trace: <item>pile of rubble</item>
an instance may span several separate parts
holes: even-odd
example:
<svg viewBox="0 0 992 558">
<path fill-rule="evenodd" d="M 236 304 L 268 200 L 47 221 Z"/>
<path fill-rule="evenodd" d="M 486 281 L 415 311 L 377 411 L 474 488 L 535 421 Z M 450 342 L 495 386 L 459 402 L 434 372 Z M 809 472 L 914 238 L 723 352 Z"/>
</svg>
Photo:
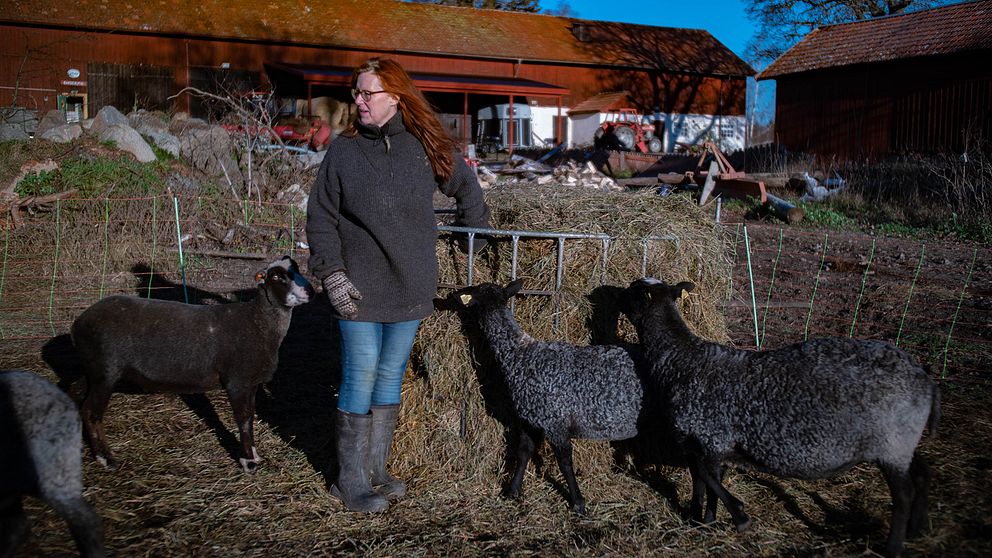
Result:
<svg viewBox="0 0 992 558">
<path fill-rule="evenodd" d="M 581 164 L 569 161 L 555 167 L 548 166 L 541 162 L 514 155 L 507 164 L 499 168 L 491 168 L 486 165 L 479 165 L 478 170 L 479 181 L 484 189 L 499 185 L 531 182 L 541 185 L 553 186 L 557 185 L 585 187 L 607 191 L 622 191 L 626 189 L 613 179 L 597 170 L 591 161 Z"/>
</svg>

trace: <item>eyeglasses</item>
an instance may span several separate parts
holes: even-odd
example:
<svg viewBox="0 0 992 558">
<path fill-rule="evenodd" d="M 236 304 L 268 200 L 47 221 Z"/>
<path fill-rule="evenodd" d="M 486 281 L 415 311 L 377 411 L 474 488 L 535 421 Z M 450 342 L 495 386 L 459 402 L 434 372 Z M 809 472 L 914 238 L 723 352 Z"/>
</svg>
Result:
<svg viewBox="0 0 992 558">
<path fill-rule="evenodd" d="M 372 91 L 357 89 L 353 88 L 351 91 L 352 97 L 357 100 L 359 96 L 365 101 L 369 101 L 373 95 L 381 93 L 387 93 L 387 90 Z"/>
</svg>

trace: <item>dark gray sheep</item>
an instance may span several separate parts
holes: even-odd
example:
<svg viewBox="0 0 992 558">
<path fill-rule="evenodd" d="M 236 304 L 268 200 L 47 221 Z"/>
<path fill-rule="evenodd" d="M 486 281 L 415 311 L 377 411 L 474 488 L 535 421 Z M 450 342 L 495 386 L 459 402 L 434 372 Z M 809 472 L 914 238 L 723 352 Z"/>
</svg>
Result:
<svg viewBox="0 0 992 558">
<path fill-rule="evenodd" d="M 721 499 L 740 532 L 751 526 L 742 503 L 722 486 L 723 467 L 733 465 L 782 476 L 810 479 L 836 475 L 860 463 L 873 462 L 879 466 L 891 490 L 893 509 L 886 554 L 899 555 L 907 532 L 917 535 L 927 524 L 928 467 L 916 451 L 925 426 L 934 432 L 939 415 L 939 390 L 930 376 L 909 354 L 887 343 L 839 338 L 817 339 L 774 350 L 759 352 L 740 350 L 703 340 L 689 331 L 674 302 L 695 286 L 685 282 L 672 286 L 651 278 L 634 281 L 621 296 L 621 309 L 635 326 L 651 368 L 651 378 L 657 383 L 670 410 L 668 420 L 687 455 L 693 482 L 692 515 L 707 522 L 715 520 L 715 502 L 701 519 L 703 490 Z"/>
<path fill-rule="evenodd" d="M 88 390 L 81 411 L 92 451 L 98 460 L 110 469 L 117 465 L 104 438 L 103 416 L 115 386 L 123 379 L 149 393 L 199 393 L 222 388 L 226 390 L 240 434 L 240 464 L 245 471 L 254 472 L 261 460 L 254 445 L 253 430 L 256 391 L 259 385 L 271 380 L 278 364 L 278 351 L 290 324 L 292 308 L 309 301 L 314 289 L 287 255 L 255 274 L 259 292 L 252 301 L 217 305 L 196 305 L 119 295 L 100 300 L 84 311 L 74 322 L 71 329 L 73 343 L 85 362 Z"/>
<path fill-rule="evenodd" d="M 571 439 L 622 440 L 637 435 L 637 421 L 644 392 L 631 356 L 623 348 L 612 346 L 576 346 L 559 342 L 540 342 L 521 330 L 506 303 L 521 290 L 522 280 L 515 280 L 504 288 L 492 283 L 486 283 L 456 291 L 452 296 L 477 321 L 501 368 L 516 412 L 523 423 L 517 455 L 516 469 L 508 491 L 511 498 L 519 495 L 524 473 L 536 446 L 546 437 L 554 450 L 557 462 L 568 485 L 571 508 L 578 513 L 585 513 L 585 502 L 579 490 L 573 471 Z"/>
<path fill-rule="evenodd" d="M 0 556 L 10 557 L 27 532 L 27 520 L 22 507 L 22 495 L 38 496 L 48 503 L 67 523 L 82 557 L 104 557 L 103 534 L 100 518 L 83 497 L 82 452 L 82 426 L 75 403 L 52 383 L 31 372 L 20 370 L 0 371 L 0 472 L 0 544 Z"/>
</svg>

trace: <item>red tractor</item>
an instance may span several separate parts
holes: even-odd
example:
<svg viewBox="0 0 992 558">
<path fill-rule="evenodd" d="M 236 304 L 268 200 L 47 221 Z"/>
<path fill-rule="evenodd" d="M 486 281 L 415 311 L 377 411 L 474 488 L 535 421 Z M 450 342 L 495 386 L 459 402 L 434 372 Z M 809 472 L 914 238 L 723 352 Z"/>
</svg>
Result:
<svg viewBox="0 0 992 558">
<path fill-rule="evenodd" d="M 595 140 L 597 144 L 613 149 L 636 150 L 645 153 L 660 153 L 664 147 L 660 138 L 655 135 L 655 126 L 650 124 L 642 124 L 640 116 L 634 108 L 622 108 L 609 111 L 606 119 L 595 132 Z"/>
</svg>

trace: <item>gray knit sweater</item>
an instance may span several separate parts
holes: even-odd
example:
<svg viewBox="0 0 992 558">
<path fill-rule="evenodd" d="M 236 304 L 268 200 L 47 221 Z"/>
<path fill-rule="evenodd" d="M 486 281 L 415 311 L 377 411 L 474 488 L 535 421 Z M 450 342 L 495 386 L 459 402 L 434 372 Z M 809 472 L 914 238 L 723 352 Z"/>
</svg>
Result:
<svg viewBox="0 0 992 558">
<path fill-rule="evenodd" d="M 364 298 L 356 302 L 358 309 L 357 321 L 394 322 L 421 319 L 430 314 L 437 286 L 438 266 L 435 249 L 437 236 L 433 199 L 435 188 L 457 201 L 457 226 L 488 227 L 489 211 L 477 180 L 460 155 L 456 155 L 453 177 L 447 184 L 438 185 L 423 146 L 404 126 L 401 114 L 397 114 L 382 127 L 359 125 L 359 134 L 353 137 L 338 136 L 329 147 L 310 193 L 306 229 L 310 250 L 309 269 L 314 276 L 322 280 L 334 271 L 343 270 Z"/>
</svg>

